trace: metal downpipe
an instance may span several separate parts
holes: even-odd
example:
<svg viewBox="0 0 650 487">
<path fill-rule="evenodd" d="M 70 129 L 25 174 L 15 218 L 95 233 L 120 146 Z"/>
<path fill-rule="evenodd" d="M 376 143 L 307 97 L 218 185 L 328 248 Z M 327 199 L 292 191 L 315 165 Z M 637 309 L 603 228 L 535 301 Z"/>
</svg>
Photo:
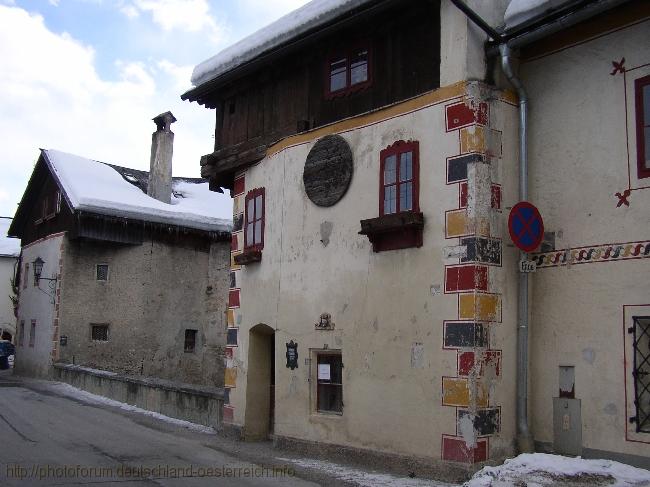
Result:
<svg viewBox="0 0 650 487">
<path fill-rule="evenodd" d="M 528 334 L 529 323 L 528 316 L 528 274 L 520 272 L 518 279 L 518 323 L 517 346 L 517 446 L 519 453 L 534 452 L 533 439 L 529 429 L 528 420 Z M 527 122 L 528 97 L 522 82 L 513 71 L 510 59 L 510 47 L 506 44 L 501 44 L 499 47 L 503 72 L 516 90 L 519 101 L 518 105 L 519 113 L 519 153 L 520 157 L 519 176 L 519 201 L 527 201 L 528 197 Z M 526 260 L 526 254 L 521 251 L 519 259 Z"/>
</svg>

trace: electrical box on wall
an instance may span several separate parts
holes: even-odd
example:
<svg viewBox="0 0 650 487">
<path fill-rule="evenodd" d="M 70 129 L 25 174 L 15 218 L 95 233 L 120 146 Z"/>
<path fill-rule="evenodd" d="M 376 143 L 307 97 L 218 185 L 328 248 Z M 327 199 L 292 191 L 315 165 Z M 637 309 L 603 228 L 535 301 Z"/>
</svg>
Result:
<svg viewBox="0 0 650 487">
<path fill-rule="evenodd" d="M 582 454 L 582 434 L 581 411 L 581 400 L 572 398 L 560 397 L 553 397 L 553 420 L 554 442 L 554 451 L 561 454 L 578 456 Z"/>
</svg>

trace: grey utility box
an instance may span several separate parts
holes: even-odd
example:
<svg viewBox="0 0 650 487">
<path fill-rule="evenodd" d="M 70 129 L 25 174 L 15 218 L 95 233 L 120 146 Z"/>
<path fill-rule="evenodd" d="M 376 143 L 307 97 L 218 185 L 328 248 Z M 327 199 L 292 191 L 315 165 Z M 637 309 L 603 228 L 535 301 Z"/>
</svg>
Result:
<svg viewBox="0 0 650 487">
<path fill-rule="evenodd" d="M 554 451 L 561 454 L 577 456 L 582 455 L 582 434 L 581 411 L 581 400 L 572 398 L 553 397 L 553 420 L 554 442 Z"/>
</svg>

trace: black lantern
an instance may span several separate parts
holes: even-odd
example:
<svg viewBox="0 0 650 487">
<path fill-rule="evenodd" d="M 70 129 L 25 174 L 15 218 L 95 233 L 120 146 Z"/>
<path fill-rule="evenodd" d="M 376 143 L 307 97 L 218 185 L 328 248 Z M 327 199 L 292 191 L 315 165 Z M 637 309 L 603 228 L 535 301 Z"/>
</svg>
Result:
<svg viewBox="0 0 650 487">
<path fill-rule="evenodd" d="M 40 280 L 44 263 L 44 261 L 39 257 L 37 257 L 35 261 L 33 263 L 33 267 L 34 277 L 37 283 Z"/>
</svg>

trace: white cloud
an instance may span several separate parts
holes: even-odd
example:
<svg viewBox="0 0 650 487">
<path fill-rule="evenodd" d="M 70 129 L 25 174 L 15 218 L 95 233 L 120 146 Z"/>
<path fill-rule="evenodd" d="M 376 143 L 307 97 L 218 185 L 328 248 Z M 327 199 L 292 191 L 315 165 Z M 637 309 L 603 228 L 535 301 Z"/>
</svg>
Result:
<svg viewBox="0 0 650 487">
<path fill-rule="evenodd" d="M 210 6 L 207 0 L 131 0 L 131 3 L 122 5 L 121 11 L 131 18 L 137 17 L 139 13 L 144 12 L 150 13 L 154 22 L 166 31 L 179 30 L 187 32 L 200 32 L 204 31 L 208 33 L 212 41 L 217 42 L 221 39 L 220 29 L 210 12 Z"/>
<path fill-rule="evenodd" d="M 48 3 L 53 6 L 58 7 L 59 5 L 59 1 L 61 0 L 48 0 Z"/>
<path fill-rule="evenodd" d="M 212 151 L 213 112 L 197 105 L 180 101 L 178 86 L 181 75 L 189 69 L 166 61 L 153 64 L 125 61 L 117 61 L 116 65 L 120 75 L 116 81 L 101 79 L 95 68 L 95 51 L 67 34 L 55 34 L 47 28 L 41 16 L 31 14 L 19 8 L 0 6 L 0 57 L 3 67 L 0 71 L 0 133 L 5 143 L 0 145 L 0 195 L 9 195 L 0 199 L 0 215 L 12 215 L 25 187 L 40 147 L 57 149 L 103 161 L 148 170 L 151 136 L 155 128 L 151 118 L 170 109 L 179 121 L 172 127 L 176 134 L 174 152 L 174 175 L 199 176 L 199 156 Z M 218 216 L 227 217 L 231 215 L 231 200 L 224 196 L 222 205 L 214 210 Z"/>
</svg>

